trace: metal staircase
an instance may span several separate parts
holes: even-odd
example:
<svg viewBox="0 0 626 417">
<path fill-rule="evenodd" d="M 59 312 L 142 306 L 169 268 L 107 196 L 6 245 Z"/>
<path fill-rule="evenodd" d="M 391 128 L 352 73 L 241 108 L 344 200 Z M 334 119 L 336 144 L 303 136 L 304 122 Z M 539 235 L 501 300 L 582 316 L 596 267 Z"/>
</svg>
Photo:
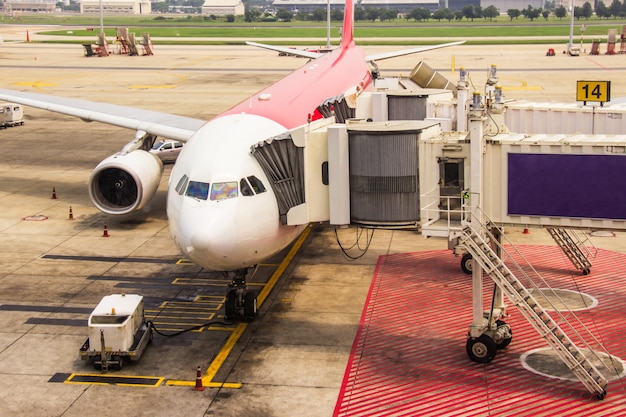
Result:
<svg viewBox="0 0 626 417">
<path fill-rule="evenodd" d="M 584 275 L 589 274 L 592 265 L 588 257 L 592 255 L 589 249 L 575 231 L 562 228 L 546 228 L 550 235 L 562 250 L 576 269 L 581 270 Z"/>
<path fill-rule="evenodd" d="M 559 357 L 577 377 L 589 391 L 596 394 L 597 398 L 604 399 L 608 383 L 606 379 L 598 370 L 593 362 L 602 363 L 596 352 L 604 349 L 584 325 L 570 310 L 556 309 L 545 295 L 558 298 L 558 294 L 552 290 L 530 264 L 521 266 L 515 260 L 520 259 L 527 263 L 519 252 L 511 245 L 506 246 L 516 253 L 510 254 L 497 240 L 486 225 L 492 225 L 482 214 L 483 223 L 474 217 L 463 230 L 460 241 L 482 268 L 518 308 L 522 314 L 553 349 Z M 542 303 L 550 305 L 541 306 L 532 294 L 541 295 Z M 490 244 L 497 245 L 503 256 L 498 256 Z M 533 280 L 530 275 L 537 275 Z M 594 349 L 589 343 L 594 342 Z M 545 308 L 552 310 L 549 314 Z M 511 269 L 516 270 L 516 276 Z M 522 281 L 517 276 L 521 277 Z"/>
</svg>

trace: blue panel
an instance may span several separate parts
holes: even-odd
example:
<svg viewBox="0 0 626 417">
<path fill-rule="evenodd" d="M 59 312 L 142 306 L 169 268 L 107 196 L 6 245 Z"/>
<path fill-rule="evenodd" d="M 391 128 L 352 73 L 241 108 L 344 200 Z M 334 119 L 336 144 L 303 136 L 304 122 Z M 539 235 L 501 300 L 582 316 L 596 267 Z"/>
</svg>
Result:
<svg viewBox="0 0 626 417">
<path fill-rule="evenodd" d="M 547 216 L 604 219 L 626 219 L 626 157 L 610 155 L 526 154 L 508 153 L 508 215 Z"/>
</svg>

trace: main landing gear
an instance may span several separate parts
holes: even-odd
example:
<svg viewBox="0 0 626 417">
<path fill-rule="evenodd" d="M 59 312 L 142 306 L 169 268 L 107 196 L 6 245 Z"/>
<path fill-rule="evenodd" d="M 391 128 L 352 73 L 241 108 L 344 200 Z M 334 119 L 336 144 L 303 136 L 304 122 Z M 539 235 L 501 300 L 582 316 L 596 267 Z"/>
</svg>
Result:
<svg viewBox="0 0 626 417">
<path fill-rule="evenodd" d="M 466 346 L 466 351 L 471 360 L 478 363 L 488 363 L 495 357 L 497 350 L 506 348 L 512 340 L 512 331 L 509 325 L 502 320 L 496 320 L 494 324 L 489 327 L 478 337 L 473 337 L 469 334 Z"/>
<path fill-rule="evenodd" d="M 252 321 L 257 315 L 257 296 L 255 291 L 249 290 L 246 280 L 248 269 L 244 268 L 235 271 L 226 296 L 225 305 L 225 319 L 234 321 L 239 318 L 245 321 Z"/>
</svg>

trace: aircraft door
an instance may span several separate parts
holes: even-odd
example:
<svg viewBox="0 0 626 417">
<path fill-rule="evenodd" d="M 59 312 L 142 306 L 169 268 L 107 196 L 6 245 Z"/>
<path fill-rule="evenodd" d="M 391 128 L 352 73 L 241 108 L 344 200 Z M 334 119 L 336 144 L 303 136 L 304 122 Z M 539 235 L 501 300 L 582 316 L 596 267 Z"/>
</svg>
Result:
<svg viewBox="0 0 626 417">
<path fill-rule="evenodd" d="M 439 206 L 440 210 L 444 211 L 441 216 L 442 219 L 448 219 L 457 221 L 461 221 L 461 214 L 462 198 L 461 194 L 464 187 L 464 159 L 460 158 L 449 158 L 443 157 L 438 159 L 440 175 L 439 183 L 440 187 L 440 202 Z"/>
</svg>

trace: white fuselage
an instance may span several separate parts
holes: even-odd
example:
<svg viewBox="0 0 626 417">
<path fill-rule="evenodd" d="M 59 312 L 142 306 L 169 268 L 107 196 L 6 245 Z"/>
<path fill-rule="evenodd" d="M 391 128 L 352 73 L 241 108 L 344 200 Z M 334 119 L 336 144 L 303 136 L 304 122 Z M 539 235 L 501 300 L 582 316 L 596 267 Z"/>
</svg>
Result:
<svg viewBox="0 0 626 417">
<path fill-rule="evenodd" d="M 184 255 L 195 263 L 207 268 L 226 271 L 253 266 L 283 249 L 301 233 L 304 227 L 280 225 L 277 203 L 269 181 L 250 151 L 251 146 L 261 141 L 287 131 L 285 127 L 264 117 L 246 114 L 220 116 L 205 124 L 185 146 L 172 171 L 168 188 L 167 209 L 171 234 Z"/>
</svg>

